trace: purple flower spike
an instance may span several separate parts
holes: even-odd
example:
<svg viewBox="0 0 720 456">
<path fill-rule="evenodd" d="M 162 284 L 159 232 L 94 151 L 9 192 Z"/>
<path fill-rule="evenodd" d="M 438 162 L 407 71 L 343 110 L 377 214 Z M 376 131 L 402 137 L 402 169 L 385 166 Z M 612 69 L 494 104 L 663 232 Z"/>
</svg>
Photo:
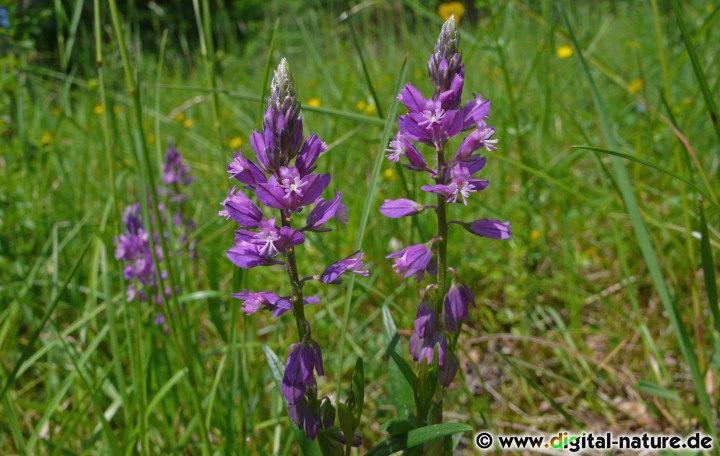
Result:
<svg viewBox="0 0 720 456">
<path fill-rule="evenodd" d="M 399 218 L 418 214 L 424 210 L 425 210 L 425 206 L 408 199 L 403 199 L 391 200 L 387 199 L 381 206 L 379 210 L 385 216 L 389 218 Z"/>
<path fill-rule="evenodd" d="M 183 163 L 182 157 L 177 149 L 172 143 L 169 143 L 166 153 L 166 157 L 163 166 L 163 182 L 167 185 L 188 185 L 193 181 L 193 177 L 191 176 L 189 167 Z"/>
<path fill-rule="evenodd" d="M 393 267 L 397 273 L 401 274 L 406 278 L 417 274 L 418 280 L 421 280 L 422 275 L 429 264 L 432 256 L 427 244 L 412 245 L 389 255 L 385 258 L 396 258 Z"/>
<path fill-rule="evenodd" d="M 475 306 L 475 300 L 469 288 L 464 284 L 453 281 L 451 286 L 446 295 L 444 303 L 444 307 L 446 319 L 446 327 L 453 331 L 457 331 L 459 321 L 467 321 L 469 317 L 468 312 L 469 305 Z"/>
<path fill-rule="evenodd" d="M 226 208 L 217 213 L 227 219 L 231 218 L 243 228 L 256 228 L 263 217 L 262 211 L 245 195 L 241 192 L 236 192 L 236 187 L 234 187 L 228 192 L 228 196 L 221 204 Z"/>
<path fill-rule="evenodd" d="M 306 226 L 300 231 L 329 231 L 329 228 L 319 228 L 334 217 L 340 221 L 343 225 L 347 222 L 345 206 L 342 202 L 342 194 L 336 191 L 335 196 L 332 200 L 326 201 L 322 198 L 318 199 L 316 204 L 308 216 L 306 222 Z"/>
<path fill-rule="evenodd" d="M 333 264 L 327 267 L 325 271 L 321 275 L 322 282 L 329 284 L 336 284 L 341 283 L 340 277 L 346 272 L 352 272 L 359 275 L 367 277 L 369 274 L 367 267 L 362 261 L 363 257 L 363 253 L 361 251 L 357 251 L 348 257 Z"/>
<path fill-rule="evenodd" d="M 460 224 L 468 231 L 476 235 L 494 239 L 503 240 L 509 239 L 512 235 L 510 228 L 510 222 L 500 222 L 499 220 L 487 219 L 482 219 L 467 223 L 455 221 L 449 223 Z"/>
</svg>

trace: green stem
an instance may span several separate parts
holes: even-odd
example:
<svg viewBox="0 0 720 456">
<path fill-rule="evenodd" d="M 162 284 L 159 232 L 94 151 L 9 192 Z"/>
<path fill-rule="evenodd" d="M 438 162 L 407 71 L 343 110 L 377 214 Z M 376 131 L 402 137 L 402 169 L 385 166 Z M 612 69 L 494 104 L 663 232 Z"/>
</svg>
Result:
<svg viewBox="0 0 720 456">
<path fill-rule="evenodd" d="M 438 195 L 438 204 L 436 210 L 438 225 L 438 265 L 437 270 L 440 293 L 435 305 L 435 310 L 439 318 L 442 313 L 442 303 L 447 290 L 447 245 L 448 227 L 446 209 L 446 204 L 447 198 L 443 195 Z M 446 184 L 445 144 L 441 143 L 436 146 L 437 154 L 437 165 L 438 173 L 435 179 L 438 184 Z"/>
<path fill-rule="evenodd" d="M 292 294 L 291 301 L 293 308 L 293 313 L 295 317 L 299 337 L 301 341 L 306 334 L 304 308 L 302 288 L 302 283 L 299 278 L 294 247 L 289 247 L 287 253 L 287 270 L 290 281 Z M 291 216 L 286 210 L 281 210 L 281 219 L 283 227 L 291 227 Z"/>
</svg>

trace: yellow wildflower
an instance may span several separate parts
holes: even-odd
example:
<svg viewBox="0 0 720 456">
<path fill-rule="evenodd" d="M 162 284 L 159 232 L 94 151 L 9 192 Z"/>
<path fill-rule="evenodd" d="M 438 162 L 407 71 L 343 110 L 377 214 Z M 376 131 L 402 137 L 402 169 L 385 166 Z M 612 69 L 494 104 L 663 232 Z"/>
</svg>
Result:
<svg viewBox="0 0 720 456">
<path fill-rule="evenodd" d="M 100 115 L 104 113 L 104 107 L 101 105 L 96 105 L 94 108 L 94 113 L 98 115 Z"/>
<path fill-rule="evenodd" d="M 573 54 L 573 48 L 567 45 L 563 45 L 556 48 L 556 56 L 561 59 L 565 59 L 571 57 Z"/>
<path fill-rule="evenodd" d="M 391 168 L 387 168 L 384 172 L 384 177 L 390 180 L 394 180 L 396 179 L 396 175 L 394 170 Z"/>
<path fill-rule="evenodd" d="M 356 109 L 359 111 L 364 111 L 366 107 L 366 103 L 362 100 L 359 100 L 356 104 Z"/>
<path fill-rule="evenodd" d="M 45 132 L 42 136 L 40 140 L 41 144 L 44 145 L 48 145 L 52 143 L 53 139 L 52 135 L 48 132 Z"/>
<path fill-rule="evenodd" d="M 312 97 L 307 101 L 308 106 L 317 108 L 318 107 L 322 104 L 321 103 L 320 99 L 316 97 Z"/>
<path fill-rule="evenodd" d="M 632 94 L 634 94 L 640 91 L 643 87 L 643 80 L 639 78 L 635 78 L 628 86 L 628 91 Z"/>
<path fill-rule="evenodd" d="M 194 119 L 190 118 L 188 118 L 183 122 L 183 126 L 185 129 L 189 129 L 193 126 L 195 122 Z"/>
<path fill-rule="evenodd" d="M 243 139 L 239 136 L 235 136 L 230 140 L 229 144 L 232 149 L 239 149 L 243 143 Z"/>
<path fill-rule="evenodd" d="M 538 240 L 541 236 L 541 234 L 539 230 L 532 230 L 531 233 L 531 239 L 534 241 Z"/>
<path fill-rule="evenodd" d="M 441 3 L 438 7 L 438 14 L 442 19 L 443 21 L 447 21 L 450 17 L 454 15 L 456 22 L 460 21 L 465 12 L 465 7 L 463 3 L 458 1 L 451 1 L 453 2 Z"/>
<path fill-rule="evenodd" d="M 371 116 L 376 114 L 376 109 L 374 104 L 370 103 L 368 103 L 365 108 L 364 111 L 366 115 L 371 115 Z"/>
<path fill-rule="evenodd" d="M 185 119 L 185 115 L 184 112 L 180 112 L 175 115 L 174 120 L 177 122 L 181 122 Z"/>
</svg>

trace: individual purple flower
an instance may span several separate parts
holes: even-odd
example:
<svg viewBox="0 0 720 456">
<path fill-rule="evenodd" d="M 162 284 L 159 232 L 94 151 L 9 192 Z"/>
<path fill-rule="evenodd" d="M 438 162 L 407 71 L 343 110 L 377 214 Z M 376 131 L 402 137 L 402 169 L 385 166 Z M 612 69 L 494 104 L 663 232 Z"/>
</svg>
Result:
<svg viewBox="0 0 720 456">
<path fill-rule="evenodd" d="M 488 118 L 490 106 L 490 101 L 483 99 L 482 95 L 474 94 L 472 100 L 464 105 L 461 110 L 463 119 L 463 125 L 462 130 L 464 131 L 472 128 L 477 124 L 483 121 L 483 119 Z"/>
<path fill-rule="evenodd" d="M 503 240 L 509 239 L 512 235 L 510 228 L 510 222 L 500 222 L 499 220 L 487 219 L 481 219 L 469 223 L 454 221 L 449 223 L 459 224 L 468 231 L 476 235 L 494 239 Z"/>
<path fill-rule="evenodd" d="M 239 267 L 247 269 L 259 266 L 267 266 L 275 264 L 280 264 L 281 262 L 273 259 L 271 256 L 266 253 L 260 253 L 260 249 L 258 245 L 242 240 L 237 240 L 235 246 L 229 249 L 226 253 L 229 260 Z"/>
<path fill-rule="evenodd" d="M 416 148 L 405 136 L 402 132 L 398 132 L 392 141 L 389 143 L 389 148 L 385 150 L 390 153 L 385 157 L 389 160 L 396 163 L 399 162 L 401 156 L 406 158 L 410 165 L 404 165 L 410 169 L 421 171 L 427 170 L 427 164 L 424 158 Z"/>
<path fill-rule="evenodd" d="M 316 202 L 330 182 L 330 174 L 310 174 L 302 177 L 296 167 L 283 167 L 279 171 L 279 178 L 274 175 L 270 176 L 267 183 L 259 184 L 256 190 L 256 194 L 260 202 L 268 207 L 293 211 Z"/>
<path fill-rule="evenodd" d="M 399 218 L 418 214 L 427 208 L 427 207 L 408 199 L 402 199 L 392 200 L 386 199 L 380 208 L 380 212 L 388 218 Z"/>
<path fill-rule="evenodd" d="M 230 178 L 234 178 L 236 179 L 250 188 L 254 188 L 257 184 L 266 182 L 267 180 L 264 173 L 250 160 L 242 157 L 241 153 L 236 152 L 234 155 L 234 159 L 231 163 L 227 165 L 227 171 L 230 175 Z"/>
<path fill-rule="evenodd" d="M 408 114 L 401 116 L 398 121 L 399 126 L 405 137 L 411 140 L 421 142 L 430 145 L 442 144 L 459 133 L 462 129 L 463 125 L 463 118 L 459 110 L 445 110 L 439 101 L 430 100 L 426 100 L 425 107 L 422 112 L 416 113 L 412 111 Z"/>
<path fill-rule="evenodd" d="M 314 164 L 321 153 L 325 152 L 328 148 L 327 144 L 322 141 L 314 132 L 305 141 L 302 148 L 297 157 L 296 166 L 300 174 L 304 176 L 312 172 L 315 168 Z"/>
<path fill-rule="evenodd" d="M 445 325 L 449 330 L 456 331 L 459 327 L 460 321 L 467 321 L 469 317 L 468 310 L 470 305 L 475 306 L 475 301 L 471 291 L 466 285 L 453 280 L 452 284 L 448 291 L 444 301 L 445 318 Z"/>
<path fill-rule="evenodd" d="M 257 228 L 259 223 L 263 218 L 263 213 L 245 194 L 240 191 L 235 192 L 237 187 L 234 187 L 228 191 L 228 196 L 221 204 L 225 209 L 218 212 L 218 215 L 225 217 L 228 221 L 231 218 L 243 228 Z"/>
<path fill-rule="evenodd" d="M 362 262 L 363 254 L 361 251 L 357 251 L 346 258 L 335 263 L 327 267 L 320 277 L 322 282 L 330 284 L 335 284 L 340 283 L 340 277 L 346 272 L 350 272 L 367 277 L 369 274 L 366 264 Z"/>
<path fill-rule="evenodd" d="M 247 315 L 252 314 L 262 309 L 270 311 L 276 318 L 292 309 L 292 305 L 288 297 L 282 297 L 272 292 L 250 292 L 246 289 L 241 293 L 233 293 L 232 296 L 243 301 L 243 305 L 242 309 Z M 318 297 L 311 296 L 304 299 L 304 305 L 319 303 Z"/>
<path fill-rule="evenodd" d="M 473 153 L 479 149 L 483 148 L 490 152 L 497 150 L 496 145 L 499 139 L 491 139 L 495 131 L 493 127 L 488 127 L 483 121 L 479 121 L 477 129 L 467 136 L 457 151 L 454 160 L 463 161 L 470 159 Z"/>
<path fill-rule="evenodd" d="M 311 337 L 310 323 L 305 321 L 306 332 L 302 341 L 294 344 L 290 347 L 285 370 L 282 382 L 282 391 L 283 395 L 289 404 L 294 404 L 301 400 L 308 388 L 314 391 L 316 390 L 316 382 L 314 372 L 320 376 L 324 375 L 322 356 L 319 345 Z"/>
<path fill-rule="evenodd" d="M 439 375 L 439 381 L 444 387 L 448 387 L 450 385 L 457 374 L 458 370 L 458 362 L 457 358 L 455 354 L 452 350 L 448 350 L 445 356 L 444 364 L 440 366 Z"/>
<path fill-rule="evenodd" d="M 427 244 L 419 244 L 410 246 L 386 256 L 386 258 L 394 258 L 395 260 L 393 267 L 396 272 L 407 278 L 413 275 L 417 275 L 418 280 L 421 280 L 423 273 L 429 264 L 432 254 Z"/>
<path fill-rule="evenodd" d="M 343 225 L 347 223 L 346 211 L 346 207 L 342 201 L 342 194 L 339 192 L 335 192 L 335 198 L 327 201 L 322 198 L 318 199 L 315 206 L 309 214 L 306 220 L 306 226 L 301 229 L 301 231 L 328 231 L 328 228 L 320 228 L 332 218 L 336 218 Z"/>
<path fill-rule="evenodd" d="M 458 202 L 458 198 L 462 198 L 463 205 L 467 205 L 467 199 L 471 193 L 483 190 L 488 186 L 488 181 L 480 179 L 472 179 L 469 169 L 459 163 L 451 169 L 450 174 L 451 178 L 449 184 L 423 185 L 421 189 L 427 192 L 440 194 L 446 197 L 449 203 L 454 203 Z"/>
</svg>

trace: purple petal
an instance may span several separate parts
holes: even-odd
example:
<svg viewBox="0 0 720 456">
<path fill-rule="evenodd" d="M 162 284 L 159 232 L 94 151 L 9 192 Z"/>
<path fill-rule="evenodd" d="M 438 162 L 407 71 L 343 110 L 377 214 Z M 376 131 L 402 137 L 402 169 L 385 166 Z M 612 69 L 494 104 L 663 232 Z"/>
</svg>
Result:
<svg viewBox="0 0 720 456">
<path fill-rule="evenodd" d="M 293 229 L 289 227 L 285 226 L 280 229 L 280 235 L 281 239 L 277 245 L 277 249 L 282 252 L 285 252 L 290 247 L 304 243 L 305 239 L 303 234 L 299 231 Z"/>
<path fill-rule="evenodd" d="M 414 119 L 412 114 L 402 116 L 398 119 L 398 123 L 400 130 L 408 139 L 432 145 L 433 141 L 432 134 L 426 129 L 418 125 L 418 120 Z"/>
<path fill-rule="evenodd" d="M 385 216 L 391 218 L 400 218 L 406 216 L 416 215 L 424 210 L 424 206 L 420 205 L 420 204 L 408 199 L 399 199 L 395 200 L 386 200 L 381 206 L 379 210 Z"/>
<path fill-rule="evenodd" d="M 258 185 L 256 189 L 256 194 L 260 202 L 266 206 L 278 209 L 286 209 L 290 208 L 290 200 L 285 197 L 285 192 L 282 188 L 278 186 L 273 176 L 268 183 Z"/>
<path fill-rule="evenodd" d="M 327 150 L 328 146 L 313 132 L 306 140 L 297 158 L 295 164 L 301 175 L 305 175 L 312 171 L 313 166 L 319 155 L 323 152 Z"/>
<path fill-rule="evenodd" d="M 423 111 L 425 107 L 425 100 L 421 93 L 411 84 L 407 83 L 397 98 L 407 107 L 410 112 L 414 112 L 419 113 Z"/>
<path fill-rule="evenodd" d="M 471 128 L 489 116 L 490 100 L 484 100 L 481 95 L 474 94 L 474 99 L 463 106 L 462 110 L 463 120 L 463 125 L 462 129 L 466 130 Z"/>
<path fill-rule="evenodd" d="M 321 275 L 321 281 L 328 284 L 333 283 L 335 284 L 340 283 L 339 279 L 345 272 L 349 271 L 359 275 L 367 277 L 369 273 L 366 265 L 362 262 L 363 254 L 361 251 L 355 251 L 352 255 L 329 266 L 326 269 Z"/>
<path fill-rule="evenodd" d="M 303 189 L 303 195 L 300 201 L 300 206 L 306 206 L 315 203 L 329 184 L 331 179 L 330 174 L 321 174 L 319 175 L 309 175 L 302 178 L 303 182 L 307 182 L 307 184 Z"/>
<path fill-rule="evenodd" d="M 321 226 L 327 222 L 344 206 L 342 203 L 342 194 L 336 191 L 334 199 L 326 201 L 322 198 L 318 199 L 317 203 L 308 216 L 306 222 L 306 226 L 302 230 L 312 230 Z"/>
<path fill-rule="evenodd" d="M 444 139 L 456 136 L 462 130 L 463 124 L 463 117 L 460 111 L 451 110 L 446 112 L 441 121 L 443 129 L 445 134 L 446 135 Z"/>
<path fill-rule="evenodd" d="M 250 143 L 255 153 L 256 158 L 260 166 L 263 170 L 267 171 L 271 170 L 269 162 L 267 158 L 266 150 L 267 146 L 264 137 L 258 131 L 253 131 L 250 138 Z"/>
<path fill-rule="evenodd" d="M 460 224 L 468 231 L 479 236 L 481 236 L 501 240 L 509 239 L 512 235 L 509 226 L 510 226 L 510 222 L 503 223 L 498 220 L 486 219 L 481 219 L 469 223 L 455 222 Z"/>
</svg>

